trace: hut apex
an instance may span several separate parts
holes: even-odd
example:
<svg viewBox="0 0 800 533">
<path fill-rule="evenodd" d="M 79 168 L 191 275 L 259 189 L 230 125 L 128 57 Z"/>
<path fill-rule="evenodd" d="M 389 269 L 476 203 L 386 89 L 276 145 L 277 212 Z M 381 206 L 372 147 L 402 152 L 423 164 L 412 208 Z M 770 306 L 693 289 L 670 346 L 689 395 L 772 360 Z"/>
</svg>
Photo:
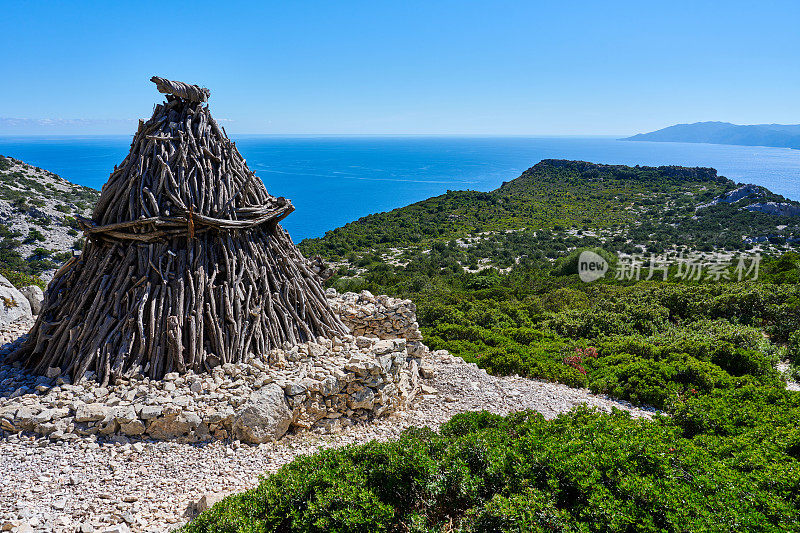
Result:
<svg viewBox="0 0 800 533">
<path fill-rule="evenodd" d="M 347 333 L 347 329 L 329 307 L 318 275 L 278 223 L 295 209 L 288 200 L 270 195 L 261 180 L 247 167 L 240 153 L 212 117 L 206 104 L 211 92 L 199 86 L 153 77 L 159 91 L 167 95 L 148 121 L 140 123 L 126 158 L 110 175 L 90 219 L 81 220 L 87 239 L 82 253 L 62 266 L 47 288 L 43 308 L 26 342 L 10 358 L 41 374 L 53 366 L 77 380 L 93 370 L 101 382 L 139 374 L 160 380 L 167 372 L 206 371 L 218 365 L 258 357 L 279 346 Z"/>
<path fill-rule="evenodd" d="M 155 83 L 159 92 L 167 94 L 171 94 L 192 102 L 206 102 L 210 96 L 210 91 L 206 88 L 202 88 L 196 85 L 192 85 L 181 82 L 168 80 L 154 75 L 150 80 Z"/>
</svg>

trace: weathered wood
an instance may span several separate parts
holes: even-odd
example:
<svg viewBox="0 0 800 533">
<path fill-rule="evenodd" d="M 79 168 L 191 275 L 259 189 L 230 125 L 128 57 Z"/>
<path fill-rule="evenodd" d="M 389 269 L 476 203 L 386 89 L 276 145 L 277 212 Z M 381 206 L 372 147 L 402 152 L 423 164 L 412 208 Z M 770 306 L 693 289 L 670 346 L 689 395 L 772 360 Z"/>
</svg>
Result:
<svg viewBox="0 0 800 533">
<path fill-rule="evenodd" d="M 241 361 L 251 352 L 257 356 L 288 341 L 294 343 L 344 333 L 348 330 L 328 307 L 320 280 L 278 223 L 295 209 L 288 200 L 271 196 L 212 117 L 193 87 L 164 80 L 158 86 L 177 88 L 146 122 L 140 123 L 127 157 L 111 174 L 90 219 L 81 220 L 87 241 L 80 257 L 72 259 L 59 270 L 47 289 L 44 307 L 26 342 L 9 357 L 40 373 L 56 365 L 78 379 L 87 371 L 94 371 L 102 382 L 139 373 L 159 379 L 168 371 L 205 371 L 220 363 Z"/>
</svg>

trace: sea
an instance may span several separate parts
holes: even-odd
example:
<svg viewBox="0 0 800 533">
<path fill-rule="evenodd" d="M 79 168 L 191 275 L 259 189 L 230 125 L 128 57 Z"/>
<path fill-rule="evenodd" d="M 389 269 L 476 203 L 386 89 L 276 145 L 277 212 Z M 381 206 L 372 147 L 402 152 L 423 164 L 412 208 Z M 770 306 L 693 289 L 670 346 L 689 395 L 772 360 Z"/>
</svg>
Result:
<svg viewBox="0 0 800 533">
<path fill-rule="evenodd" d="M 716 168 L 719 174 L 738 182 L 758 184 L 793 200 L 800 200 L 800 150 L 692 143 L 633 142 L 607 137 L 537 137 L 353 136 L 231 136 L 248 165 L 263 181 L 271 194 L 291 199 L 297 210 L 282 222 L 295 241 L 322 236 L 325 232 L 372 213 L 386 211 L 453 190 L 489 191 L 518 176 L 526 169 L 546 158 L 581 160 L 598 163 L 652 166 L 665 165 L 701 166 Z M 56 173 L 74 183 L 100 189 L 115 166 L 123 160 L 130 147 L 131 136 L 85 136 L 29 137 L 0 137 L 0 153 Z"/>
</svg>

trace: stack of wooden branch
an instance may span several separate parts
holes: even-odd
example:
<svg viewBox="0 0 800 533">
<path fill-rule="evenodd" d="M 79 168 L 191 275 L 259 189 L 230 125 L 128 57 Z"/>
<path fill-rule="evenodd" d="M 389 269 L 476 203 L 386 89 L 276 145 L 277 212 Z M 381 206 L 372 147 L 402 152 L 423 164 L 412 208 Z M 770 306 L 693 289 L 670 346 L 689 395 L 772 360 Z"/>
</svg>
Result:
<svg viewBox="0 0 800 533">
<path fill-rule="evenodd" d="M 174 91 L 146 123 L 141 121 L 127 157 L 112 173 L 89 220 L 82 220 L 88 239 L 81 254 L 60 268 L 47 290 L 43 309 L 26 342 L 9 357 L 40 373 L 54 366 L 78 379 L 87 371 L 95 371 L 102 382 L 139 373 L 157 379 L 169 372 L 202 371 L 227 362 L 237 362 L 252 354 L 257 356 L 283 344 L 346 333 L 347 329 L 328 307 L 319 277 L 278 223 L 294 209 L 288 200 L 270 195 L 202 103 L 210 96 L 207 89 L 154 77 L 161 92 Z"/>
</svg>

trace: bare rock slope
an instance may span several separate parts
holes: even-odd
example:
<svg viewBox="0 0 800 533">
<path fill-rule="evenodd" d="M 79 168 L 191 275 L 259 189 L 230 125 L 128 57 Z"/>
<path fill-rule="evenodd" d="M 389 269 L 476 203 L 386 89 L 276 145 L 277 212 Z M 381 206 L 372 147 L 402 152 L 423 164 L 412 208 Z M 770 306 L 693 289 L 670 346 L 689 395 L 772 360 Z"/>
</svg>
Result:
<svg viewBox="0 0 800 533">
<path fill-rule="evenodd" d="M 80 234 L 75 216 L 90 216 L 92 207 L 97 200 L 99 192 L 88 187 L 76 185 L 53 173 L 9 157 L 0 156 L 0 237 L 3 241 L 0 245 L 5 252 L 0 262 L 14 270 L 27 270 L 33 273 L 41 273 L 42 279 L 49 280 L 57 267 L 76 248 L 80 248 Z M 13 263 L 17 254 L 22 262 L 15 269 Z"/>
</svg>

